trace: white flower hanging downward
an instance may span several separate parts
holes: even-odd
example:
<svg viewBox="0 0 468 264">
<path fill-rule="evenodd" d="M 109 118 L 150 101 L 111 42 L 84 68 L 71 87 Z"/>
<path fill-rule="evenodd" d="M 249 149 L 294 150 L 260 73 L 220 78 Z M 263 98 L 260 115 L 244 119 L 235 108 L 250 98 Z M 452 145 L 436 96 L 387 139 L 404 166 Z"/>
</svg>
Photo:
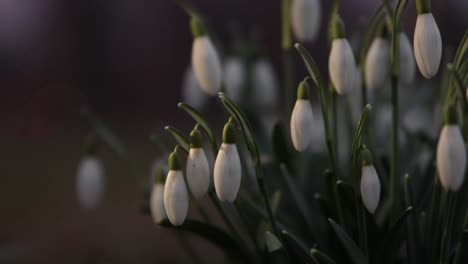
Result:
<svg viewBox="0 0 468 264">
<path fill-rule="evenodd" d="M 223 201 L 233 202 L 236 198 L 241 182 L 241 165 L 236 144 L 235 129 L 231 119 L 224 127 L 223 132 L 223 142 L 219 150 L 214 167 L 214 183 L 216 192 L 219 199 Z"/>
<path fill-rule="evenodd" d="M 296 150 L 301 152 L 305 150 L 312 142 L 313 130 L 313 117 L 312 108 L 310 100 L 309 88 L 307 84 L 307 78 L 299 84 L 297 94 L 297 98 L 292 114 L 290 124 L 291 136 L 293 144 Z"/>
<path fill-rule="evenodd" d="M 192 16 L 191 21 L 191 27 L 194 38 L 192 49 L 192 66 L 196 77 L 202 89 L 207 93 L 214 96 L 221 88 L 222 76 L 222 69 L 219 56 L 211 40 L 199 20 L 196 16 Z"/>
<path fill-rule="evenodd" d="M 95 208 L 99 206 L 102 200 L 104 192 L 105 180 L 105 170 L 102 162 L 99 157 L 94 154 L 88 154 L 84 156 L 79 165 L 77 174 L 76 183 L 76 188 L 78 201 L 80 206 L 86 209 L 91 209 Z"/>
<path fill-rule="evenodd" d="M 320 29 L 321 15 L 321 5 L 320 0 L 293 0 L 291 4 L 291 24 L 293 32 L 297 39 L 302 42 L 311 42 L 315 40 Z"/>
<path fill-rule="evenodd" d="M 182 170 L 180 162 L 177 156 L 177 151 L 175 150 L 169 157 L 169 170 L 166 181 L 164 191 L 164 204 L 167 215 L 170 221 L 174 226 L 178 226 L 182 225 L 185 220 L 187 214 L 188 208 L 188 195 Z"/>
<path fill-rule="evenodd" d="M 210 183 L 210 170 L 208 161 L 204 151 L 202 147 L 202 136 L 200 132 L 197 127 L 190 133 L 190 148 L 186 166 L 187 182 L 189 188 L 191 192 L 196 199 L 200 199 L 207 193 Z"/>
<path fill-rule="evenodd" d="M 442 41 L 439 29 L 433 16 L 430 9 L 430 2 L 423 0 L 418 0 L 417 2 L 418 15 L 415 28 L 414 39 L 414 53 L 418 67 L 421 73 L 426 79 L 430 79 L 437 74 L 441 60 L 442 50 Z"/>
<path fill-rule="evenodd" d="M 367 89 L 374 90 L 383 87 L 387 80 L 390 74 L 390 70 L 391 66 L 390 61 L 390 43 L 386 38 L 385 25 L 383 25 L 374 39 L 368 51 L 365 62 L 365 81 Z"/>
<path fill-rule="evenodd" d="M 265 58 L 260 58 L 255 61 L 252 67 L 252 74 L 253 94 L 252 98 L 254 99 L 253 103 L 257 105 L 260 109 L 265 110 L 270 110 L 276 107 L 278 100 L 279 81 L 276 77 L 275 71 L 271 61 Z"/>
<path fill-rule="evenodd" d="M 164 171 L 161 170 L 156 177 L 156 180 L 154 184 L 151 192 L 150 203 L 150 209 L 152 218 L 155 223 L 160 223 L 165 219 L 167 218 L 166 211 L 164 205 Z"/>
<path fill-rule="evenodd" d="M 329 74 L 336 91 L 340 95 L 346 95 L 353 87 L 355 82 L 354 78 L 356 77 L 356 65 L 354 56 L 350 45 L 344 34 L 344 27 L 343 23 L 339 17 L 335 14 L 333 30 L 333 39 L 329 59 Z"/>
<path fill-rule="evenodd" d="M 243 61 L 240 57 L 229 57 L 224 63 L 224 70 L 223 77 L 224 75 L 225 92 L 229 98 L 235 102 L 240 102 L 242 96 L 244 92 L 244 88 L 246 79 L 245 65 Z"/>
<path fill-rule="evenodd" d="M 399 74 L 398 76 L 401 83 L 405 85 L 412 83 L 415 73 L 416 66 L 412 46 L 408 37 L 403 31 L 398 34 L 398 44 L 399 50 L 398 54 L 399 66 Z"/>
<path fill-rule="evenodd" d="M 442 129 L 437 147 L 437 166 L 439 179 L 445 190 L 449 190 L 455 192 L 459 191 L 463 183 L 466 167 L 466 151 L 464 141 L 459 127 L 457 124 L 457 115 L 455 106 L 449 106 L 445 114 L 445 123 Z"/>
<path fill-rule="evenodd" d="M 374 213 L 379 203 L 380 198 L 381 186 L 380 181 L 373 163 L 372 155 L 368 149 L 364 145 L 362 152 L 361 150 L 362 164 L 361 181 L 360 186 L 361 194 L 363 202 L 367 210 L 372 214 Z"/>
</svg>

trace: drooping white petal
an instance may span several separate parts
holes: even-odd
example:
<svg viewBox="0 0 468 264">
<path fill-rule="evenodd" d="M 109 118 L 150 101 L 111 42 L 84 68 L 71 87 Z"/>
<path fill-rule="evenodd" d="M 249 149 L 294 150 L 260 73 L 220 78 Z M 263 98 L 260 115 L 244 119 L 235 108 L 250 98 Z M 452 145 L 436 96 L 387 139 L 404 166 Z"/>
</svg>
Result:
<svg viewBox="0 0 468 264">
<path fill-rule="evenodd" d="M 291 23 L 293 32 L 297 39 L 303 42 L 311 42 L 315 40 L 318 34 L 320 28 L 321 18 L 321 4 L 319 0 L 293 0 L 291 6 Z"/>
<path fill-rule="evenodd" d="M 222 69 L 219 56 L 213 44 L 208 36 L 202 36 L 194 39 L 192 50 L 192 66 L 196 77 L 200 85 L 205 92 L 211 95 L 215 95 L 216 93 L 220 91 L 222 79 Z"/>
<path fill-rule="evenodd" d="M 81 206 L 86 209 L 91 209 L 95 208 L 99 206 L 102 200 L 104 194 L 105 184 L 105 172 L 104 167 L 100 159 L 94 156 L 85 156 L 81 161 L 78 168 L 76 183 L 76 188 L 78 201 Z"/>
<path fill-rule="evenodd" d="M 216 192 L 219 199 L 223 201 L 233 202 L 237 195 L 240 186 L 241 180 L 241 165 L 237 148 L 236 144 L 229 144 L 223 143 L 219 151 L 215 162 L 214 171 L 214 183 Z"/>
<path fill-rule="evenodd" d="M 329 58 L 329 74 L 332 82 L 336 90 L 339 95 L 343 95 L 349 92 L 355 85 L 356 65 L 353 53 L 348 41 L 344 37 L 339 39 L 335 39 L 333 40 Z"/>
<path fill-rule="evenodd" d="M 269 60 L 265 59 L 258 59 L 254 64 L 252 70 L 252 76 L 253 92 L 252 96 L 253 100 L 253 103 L 262 109 L 274 109 L 278 102 L 278 93 L 279 87 L 278 80 L 275 74 L 273 66 Z"/>
<path fill-rule="evenodd" d="M 390 72 L 390 46 L 389 41 L 383 38 L 377 37 L 373 41 L 369 49 L 366 57 L 365 66 L 365 77 L 366 87 L 371 90 L 383 87 L 388 80 Z"/>
<path fill-rule="evenodd" d="M 189 66 L 184 74 L 182 86 L 182 100 L 197 109 L 201 109 L 206 103 L 208 99 L 208 95 L 204 92 L 200 86 L 191 66 Z"/>
<path fill-rule="evenodd" d="M 156 223 L 159 223 L 166 219 L 167 217 L 164 205 L 164 184 L 160 183 L 155 183 L 152 190 L 150 200 L 150 209 L 153 221 Z"/>
<path fill-rule="evenodd" d="M 432 13 L 423 13 L 425 14 L 418 15 L 415 28 L 414 39 L 414 52 L 417 64 L 420 71 L 423 76 L 428 79 L 431 78 L 437 74 L 441 59 L 442 51 L 442 41 L 439 29 L 433 16 Z"/>
<path fill-rule="evenodd" d="M 416 67 L 415 62 L 412 46 L 408 37 L 403 31 L 398 34 L 398 39 L 399 51 L 398 55 L 399 61 L 399 80 L 402 84 L 407 85 L 413 81 Z"/>
<path fill-rule="evenodd" d="M 310 145 L 312 141 L 313 118 L 312 108 L 309 99 L 300 99 L 296 101 L 292 114 L 290 124 L 291 136 L 293 144 L 296 150 L 302 152 Z"/>
<path fill-rule="evenodd" d="M 380 197 L 381 188 L 380 181 L 374 166 L 370 165 L 368 166 L 362 166 L 362 173 L 360 187 L 363 202 L 368 211 L 373 214 L 375 211 L 379 203 Z"/>
<path fill-rule="evenodd" d="M 210 170 L 207 158 L 203 149 L 201 148 L 190 148 L 189 154 L 187 160 L 186 170 L 188 187 L 195 198 L 198 199 L 202 198 L 208 190 L 210 183 Z"/>
<path fill-rule="evenodd" d="M 466 166 L 466 149 L 460 129 L 457 125 L 445 125 L 442 130 L 440 136 L 437 148 L 437 165 L 439 178 L 441 183 L 445 190 L 458 191 L 463 184 Z"/>
<path fill-rule="evenodd" d="M 241 58 L 235 57 L 231 57 L 226 60 L 224 64 L 224 74 L 225 92 L 228 97 L 235 102 L 239 102 L 242 96 L 244 91 L 245 81 L 246 79 L 245 66 Z"/>
<path fill-rule="evenodd" d="M 187 214 L 188 208 L 188 195 L 182 171 L 176 170 L 170 170 L 167 177 L 164 190 L 164 204 L 167 216 L 171 223 L 175 226 L 182 225 L 185 220 Z"/>
</svg>

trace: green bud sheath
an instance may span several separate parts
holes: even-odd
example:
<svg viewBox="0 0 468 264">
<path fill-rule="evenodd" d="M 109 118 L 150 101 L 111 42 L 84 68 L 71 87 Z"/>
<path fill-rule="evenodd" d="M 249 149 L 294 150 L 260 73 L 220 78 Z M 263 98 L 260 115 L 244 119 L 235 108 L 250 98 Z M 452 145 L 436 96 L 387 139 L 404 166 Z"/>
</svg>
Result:
<svg viewBox="0 0 468 264">
<path fill-rule="evenodd" d="M 379 27 L 376 32 L 376 37 L 385 38 L 388 36 L 388 29 L 386 25 L 386 23 L 382 23 Z"/>
<path fill-rule="evenodd" d="M 418 14 L 419 15 L 426 13 L 430 13 L 431 11 L 431 7 L 430 0 L 416 0 L 416 6 Z"/>
<path fill-rule="evenodd" d="M 371 153 L 365 145 L 363 145 L 361 152 L 362 166 L 368 166 L 373 165 L 373 158 Z"/>
<path fill-rule="evenodd" d="M 190 136 L 190 148 L 201 148 L 202 146 L 202 135 L 200 131 L 196 128 L 195 128 L 191 131 Z"/>
<path fill-rule="evenodd" d="M 309 78 L 310 77 L 306 77 L 299 85 L 297 91 L 297 100 L 305 99 L 304 100 L 310 99 L 310 94 L 309 87 L 307 81 Z"/>
<path fill-rule="evenodd" d="M 168 161 L 169 165 L 169 169 L 172 170 L 181 170 L 181 164 L 176 152 L 172 152 L 169 156 Z"/>
<path fill-rule="evenodd" d="M 331 30 L 332 38 L 333 39 L 345 38 L 345 28 L 344 24 L 342 20 L 338 14 L 335 14 L 333 19 L 332 26 Z"/>
<path fill-rule="evenodd" d="M 456 124 L 458 123 L 457 116 L 457 109 L 455 104 L 453 103 L 447 106 L 444 112 L 444 124 L 447 125 L 451 125 Z"/>
<path fill-rule="evenodd" d="M 191 30 L 194 38 L 201 37 L 205 35 L 206 35 L 206 31 L 200 20 L 198 16 L 194 15 L 191 16 L 190 25 Z"/>
<path fill-rule="evenodd" d="M 234 125 L 230 120 L 225 126 L 224 125 L 222 140 L 223 138 L 223 143 L 230 144 L 235 144 L 236 142 L 236 136 L 235 138 L 236 129 Z"/>
</svg>

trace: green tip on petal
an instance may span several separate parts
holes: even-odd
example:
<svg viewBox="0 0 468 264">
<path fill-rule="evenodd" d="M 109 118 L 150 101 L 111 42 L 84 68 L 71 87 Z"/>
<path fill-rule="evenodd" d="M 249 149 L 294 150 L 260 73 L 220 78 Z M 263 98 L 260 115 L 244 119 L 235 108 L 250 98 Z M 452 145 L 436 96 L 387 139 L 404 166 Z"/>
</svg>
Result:
<svg viewBox="0 0 468 264">
<path fill-rule="evenodd" d="M 155 179 L 155 183 L 164 183 L 165 177 L 165 173 L 164 169 L 161 168 L 156 171 Z"/>
<path fill-rule="evenodd" d="M 170 154 L 168 159 L 169 167 L 170 170 L 181 170 L 181 164 L 178 156 L 176 151 L 175 151 Z"/>
<path fill-rule="evenodd" d="M 332 34 L 332 39 L 346 38 L 345 37 L 345 28 L 344 23 L 341 18 L 338 14 L 335 14 L 333 19 L 331 32 Z"/>
<path fill-rule="evenodd" d="M 457 124 L 457 111 L 456 104 L 454 104 L 452 103 L 447 106 L 444 112 L 444 124 L 446 125 Z"/>
<path fill-rule="evenodd" d="M 199 17 L 195 15 L 193 15 L 191 16 L 190 25 L 191 30 L 194 38 L 201 37 L 205 35 L 206 35 L 206 31 Z"/>
<path fill-rule="evenodd" d="M 310 97 L 310 95 L 309 86 L 307 82 L 310 77 L 307 77 L 299 84 L 297 92 L 297 100 L 305 99 L 309 99 Z"/>
<path fill-rule="evenodd" d="M 388 29 L 386 23 L 383 22 L 379 27 L 376 32 L 376 37 L 382 38 L 386 38 L 388 35 Z"/>
<path fill-rule="evenodd" d="M 226 123 L 225 127 L 224 125 L 222 140 L 223 138 L 223 143 L 232 144 L 236 143 L 236 138 L 235 133 L 236 135 L 236 129 L 231 119 L 230 120 L 230 121 Z"/>
<path fill-rule="evenodd" d="M 368 166 L 373 165 L 373 158 L 371 153 L 368 148 L 364 145 L 363 144 L 361 152 L 362 166 Z"/>
<path fill-rule="evenodd" d="M 202 135 L 197 126 L 191 131 L 190 136 L 190 148 L 201 148 L 202 146 Z"/>
</svg>

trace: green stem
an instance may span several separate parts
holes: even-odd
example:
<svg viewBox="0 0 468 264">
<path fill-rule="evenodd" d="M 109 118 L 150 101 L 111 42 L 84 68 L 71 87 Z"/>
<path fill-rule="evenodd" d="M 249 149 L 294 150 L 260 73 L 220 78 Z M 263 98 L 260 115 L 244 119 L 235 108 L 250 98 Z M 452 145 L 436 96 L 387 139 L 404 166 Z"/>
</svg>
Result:
<svg viewBox="0 0 468 264">
<path fill-rule="evenodd" d="M 338 138 L 338 127 L 337 106 L 337 94 L 331 83 L 330 84 L 330 91 L 332 99 L 331 101 L 332 115 L 332 142 L 334 142 L 333 148 L 334 150 L 334 157 L 335 161 L 338 161 L 338 156 L 337 158 L 339 146 L 338 148 L 339 143 Z M 334 185 L 338 179 L 339 181 L 339 175 L 338 166 L 334 174 L 335 175 L 334 184 L 333 182 Z"/>
<path fill-rule="evenodd" d="M 282 0 L 282 46 L 283 66 L 284 84 L 284 88 L 286 91 L 286 97 L 285 110 L 286 116 L 290 112 L 293 106 L 294 102 L 294 73 L 292 57 L 292 41 L 290 21 L 291 7 L 291 0 Z"/>
<path fill-rule="evenodd" d="M 398 149 L 398 131 L 398 78 L 396 75 L 392 75 L 391 80 L 391 92 L 392 114 L 392 140 L 390 161 L 391 165 L 390 170 L 390 183 L 392 211 L 395 212 L 397 211 L 398 199 L 398 191 L 397 184 L 398 178 L 397 174 L 398 166 L 398 155 L 397 157 Z"/>
</svg>

